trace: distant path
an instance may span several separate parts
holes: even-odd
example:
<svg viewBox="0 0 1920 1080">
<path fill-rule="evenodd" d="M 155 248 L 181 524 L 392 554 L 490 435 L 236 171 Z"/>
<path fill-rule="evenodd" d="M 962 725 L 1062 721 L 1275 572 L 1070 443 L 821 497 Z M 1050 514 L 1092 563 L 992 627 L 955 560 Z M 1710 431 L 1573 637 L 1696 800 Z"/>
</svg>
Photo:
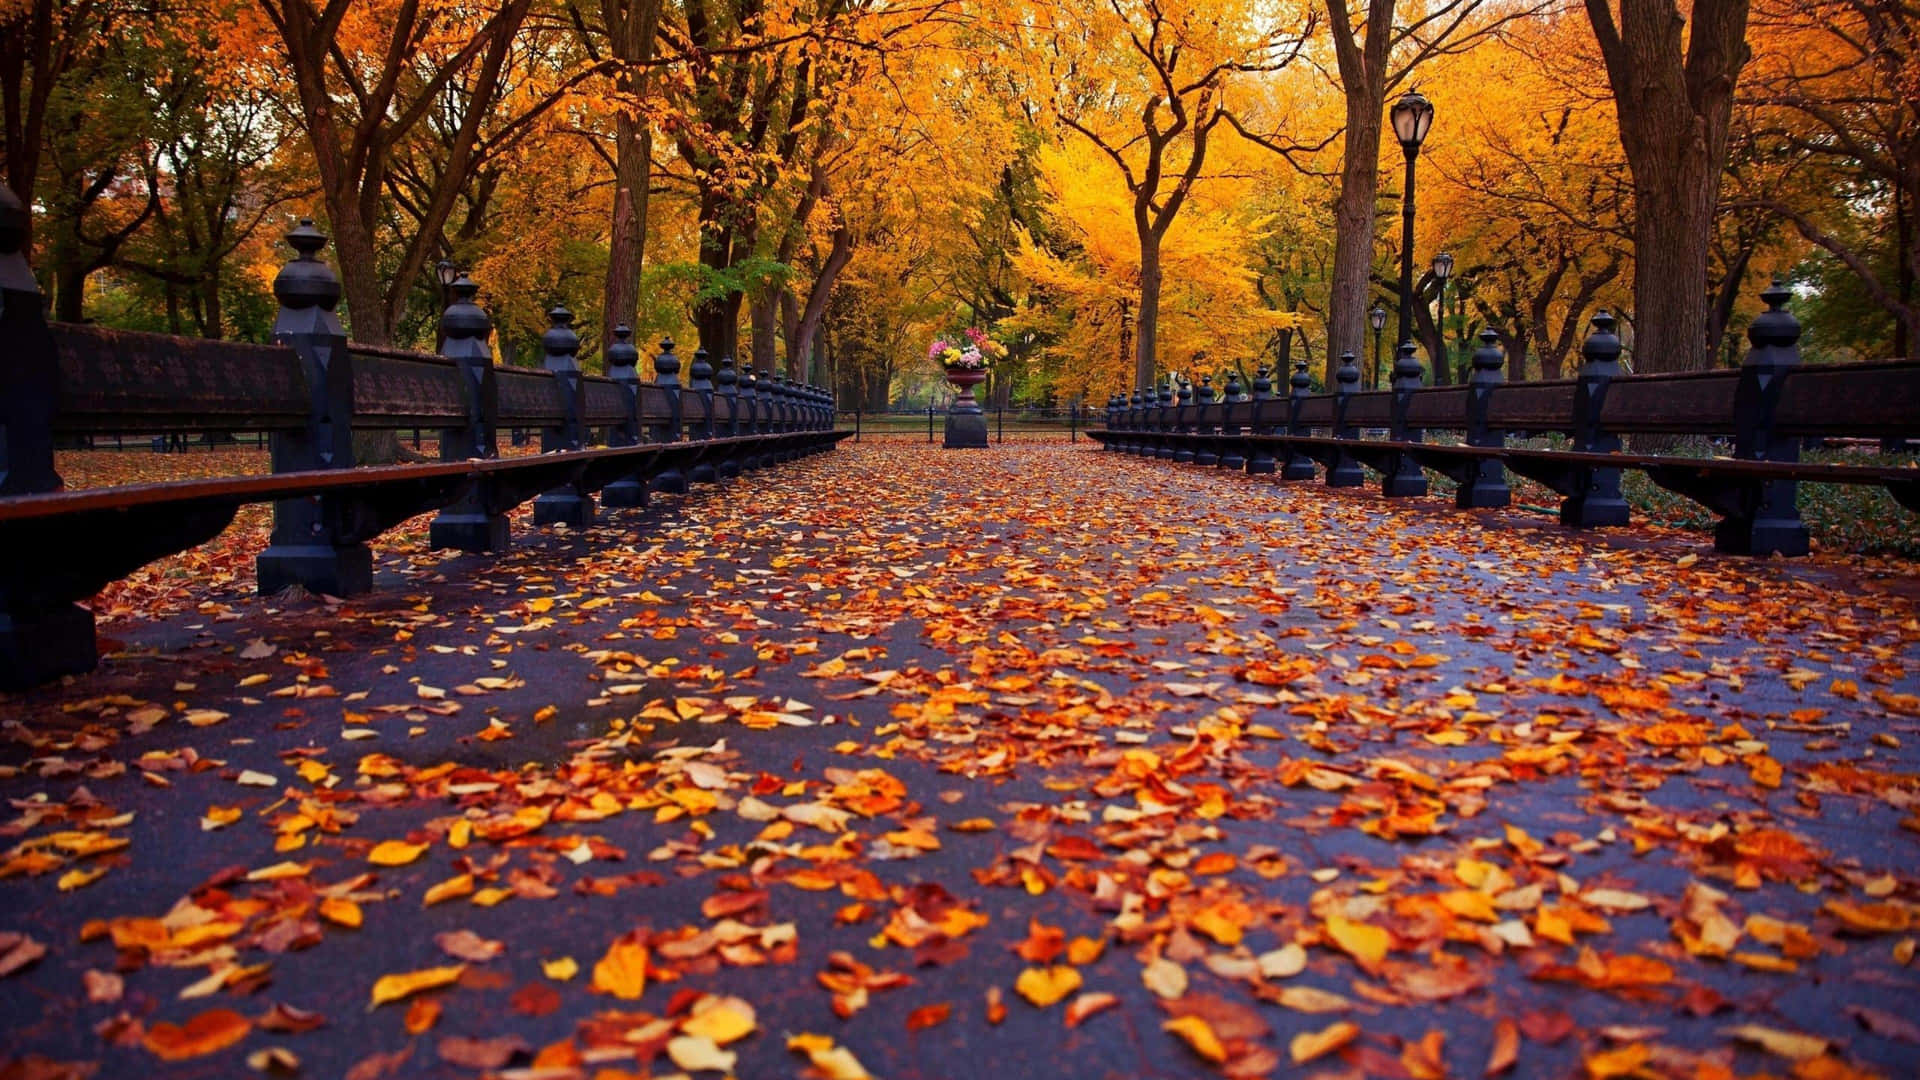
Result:
<svg viewBox="0 0 1920 1080">
<path fill-rule="evenodd" d="M 897 443 L 853 447 L 605 520 L 590 540 L 538 535 L 500 561 L 427 553 L 420 522 L 382 547 L 379 591 L 338 606 L 244 598 L 110 631 L 134 654 L 68 686 L 0 700 L 0 970 L 47 951 L 0 979 L 0 1076 L 44 1076 L 21 1061 L 98 1063 L 97 1076 L 243 1076 L 247 1055 L 282 1046 L 313 1076 L 524 1076 L 665 1075 L 736 1052 L 739 1077 L 795 1076 L 808 1066 L 786 1035 L 828 1035 L 878 1076 L 993 1078 L 1332 1074 L 1480 1077 L 1500 1039 L 1518 1036 L 1514 1076 L 1693 1075 L 1698 1066 L 1805 1076 L 1920 1074 L 1920 675 L 1920 573 L 1831 558 L 1788 564 L 1716 557 L 1705 537 L 1637 529 L 1615 538 L 1568 533 L 1518 511 L 1475 514 L 1057 445 L 950 453 Z M 439 968 L 449 985 L 368 1009 L 380 976 Z M 1118 999 L 1068 1030 L 1067 1004 L 1090 992 Z"/>
</svg>

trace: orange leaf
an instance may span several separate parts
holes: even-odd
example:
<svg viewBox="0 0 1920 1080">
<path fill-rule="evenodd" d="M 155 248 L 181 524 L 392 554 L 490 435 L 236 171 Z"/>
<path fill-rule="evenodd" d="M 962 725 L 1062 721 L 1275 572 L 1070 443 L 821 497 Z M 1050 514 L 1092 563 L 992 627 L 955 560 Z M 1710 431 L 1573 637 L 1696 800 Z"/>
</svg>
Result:
<svg viewBox="0 0 1920 1080">
<path fill-rule="evenodd" d="M 595 992 L 610 994 L 623 1000 L 637 1000 L 645 990 L 648 959 L 648 951 L 644 945 L 630 939 L 624 938 L 615 942 L 593 969 L 592 988 Z"/>
<path fill-rule="evenodd" d="M 198 1014 L 182 1026 L 162 1021 L 149 1028 L 142 1039 L 143 1045 L 162 1060 L 179 1061 L 209 1054 L 234 1044 L 246 1037 L 252 1026 L 249 1019 L 229 1009 L 214 1009 Z"/>
<path fill-rule="evenodd" d="M 412 1035 L 422 1034 L 433 1026 L 441 1015 L 442 1007 L 438 998 L 421 998 L 413 1001 L 409 1006 L 404 1018 L 404 1026 L 407 1032 Z"/>
<path fill-rule="evenodd" d="M 1519 1045 L 1519 1034 L 1517 1026 L 1513 1020 L 1503 1018 L 1496 1023 L 1494 1033 L 1493 1046 L 1484 1072 L 1485 1076 L 1493 1076 L 1512 1067 L 1516 1063 Z"/>
<path fill-rule="evenodd" d="M 428 844 L 412 844 L 402 841 L 389 840 L 376 845 L 368 854 L 368 861 L 376 865 L 395 867 L 408 864 L 419 858 L 428 848 Z"/>
<path fill-rule="evenodd" d="M 907 1019 L 906 1026 L 909 1033 L 938 1025 L 948 1019 L 952 1007 L 950 1003 L 939 1003 L 914 1010 Z"/>
<path fill-rule="evenodd" d="M 1297 1065 L 1316 1059 L 1341 1047 L 1354 1040 L 1360 1033 L 1360 1027 L 1349 1021 L 1339 1021 L 1318 1032 L 1301 1032 L 1290 1041 L 1289 1050 L 1292 1061 Z"/>
<path fill-rule="evenodd" d="M 1227 1056 L 1225 1048 L 1209 1024 L 1200 1016 L 1186 1015 L 1163 1022 L 1163 1029 L 1179 1036 L 1200 1056 L 1215 1064 L 1224 1062 Z"/>
</svg>

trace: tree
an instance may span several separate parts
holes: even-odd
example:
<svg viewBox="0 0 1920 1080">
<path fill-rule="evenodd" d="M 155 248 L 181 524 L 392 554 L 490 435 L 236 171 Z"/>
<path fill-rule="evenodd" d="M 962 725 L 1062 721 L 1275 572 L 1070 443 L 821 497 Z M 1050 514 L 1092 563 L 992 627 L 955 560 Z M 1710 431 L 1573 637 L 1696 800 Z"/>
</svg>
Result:
<svg viewBox="0 0 1920 1080">
<path fill-rule="evenodd" d="M 598 62 L 602 43 L 613 70 L 614 153 L 612 163 L 614 183 L 610 221 L 602 334 L 606 341 L 617 324 L 635 325 L 638 320 L 641 275 L 644 264 L 652 168 L 653 137 L 651 112 L 652 73 L 662 0 L 599 0 L 599 26 L 590 28 L 583 5 L 576 0 L 569 9 L 587 55 Z"/>
<path fill-rule="evenodd" d="M 1395 24 L 1396 0 L 1366 0 L 1358 18 L 1347 0 L 1328 0 L 1328 20 L 1345 111 L 1338 192 L 1334 206 L 1335 246 L 1327 318 L 1327 382 L 1339 354 L 1363 351 L 1364 322 L 1370 299 L 1369 278 L 1373 262 L 1382 132 L 1387 96 L 1405 83 L 1419 66 L 1439 56 L 1462 52 L 1486 40 L 1507 23 L 1539 8 L 1522 6 L 1494 11 L 1487 0 L 1441 0 L 1416 7 L 1406 22 Z"/>
<path fill-rule="evenodd" d="M 1920 126 L 1912 102 L 1920 98 L 1920 11 L 1911 0 L 1757 0 L 1754 12 L 1756 55 L 1739 103 L 1751 116 L 1754 139 L 1817 177 L 1789 192 L 1736 196 L 1744 206 L 1760 206 L 1787 221 L 1803 237 L 1852 274 L 1869 305 L 1878 307 L 1891 325 L 1889 348 L 1894 355 L 1913 356 L 1920 345 L 1920 303 L 1916 303 L 1916 279 L 1920 277 L 1920 246 L 1915 243 L 1915 215 L 1920 212 Z"/>
<path fill-rule="evenodd" d="M 1708 279 L 1714 220 L 1725 166 L 1735 87 L 1749 53 L 1744 37 L 1748 11 L 1747 0 L 1693 0 L 1690 21 L 1671 0 L 1618 0 L 1618 23 L 1608 0 L 1583 0 L 1604 61 L 1617 112 L 1620 139 L 1634 182 L 1634 357 L 1638 371 L 1693 371 L 1710 366 Z"/>
<path fill-rule="evenodd" d="M 257 0 L 278 38 L 294 83 L 299 119 L 311 145 L 318 184 L 332 229 L 347 310 L 354 338 L 372 344 L 389 344 L 409 293 L 441 241 L 441 232 L 469 175 L 484 123 L 502 95 L 501 77 L 532 0 L 506 0 L 470 30 L 461 25 L 460 10 L 413 0 L 328 0 L 317 10 L 312 0 Z M 386 217 L 393 161 L 401 143 L 418 132 L 437 108 L 453 118 L 436 182 L 413 207 L 411 228 L 398 237 L 399 258 L 386 266 L 378 256 L 379 232 Z M 529 112 L 549 109 L 558 96 L 548 95 L 531 102 Z"/>
<path fill-rule="evenodd" d="M 1140 385 L 1136 334 L 1141 333 L 1143 266 L 1132 190 L 1119 180 L 1117 163 L 1082 138 L 1038 154 L 1039 176 L 1049 198 L 1049 247 L 1025 241 L 1014 261 L 1032 291 L 1026 307 L 1000 325 L 1014 335 L 1031 333 L 1051 343 L 1041 353 L 1053 369 L 1049 381 L 1061 394 L 1086 399 Z M 1255 251 L 1272 222 L 1247 213 L 1243 187 L 1221 191 L 1199 188 L 1178 227 L 1167 232 L 1157 250 L 1166 303 L 1158 322 L 1163 367 L 1196 375 L 1236 363 L 1246 355 L 1246 346 L 1294 325 L 1292 313 L 1274 311 L 1260 301 L 1256 289 Z"/>
<path fill-rule="evenodd" d="M 1176 0 L 1087 0 L 1060 8 L 1037 49 L 1038 77 L 1053 116 L 1110 162 L 1129 197 L 1128 211 L 1138 252 L 1138 291 L 1132 327 L 1135 386 L 1150 385 L 1159 363 L 1160 314 L 1165 281 L 1162 251 L 1169 231 L 1203 174 L 1215 130 L 1230 117 L 1226 99 L 1231 76 L 1281 70 L 1299 56 L 1315 25 L 1310 14 L 1298 24 L 1276 23 L 1270 13 Z"/>
</svg>

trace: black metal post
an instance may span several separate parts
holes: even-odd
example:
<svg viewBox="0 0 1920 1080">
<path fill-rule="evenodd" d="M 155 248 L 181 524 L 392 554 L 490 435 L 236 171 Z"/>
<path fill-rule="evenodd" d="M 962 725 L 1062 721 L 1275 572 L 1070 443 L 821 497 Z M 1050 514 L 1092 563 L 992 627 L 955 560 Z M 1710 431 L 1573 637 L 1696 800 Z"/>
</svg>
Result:
<svg viewBox="0 0 1920 1080">
<path fill-rule="evenodd" d="M 655 386 L 666 394 L 668 405 L 668 417 L 653 426 L 651 442 L 680 442 L 682 437 L 682 412 L 681 387 L 678 375 L 681 362 L 673 351 L 674 343 L 669 336 L 660 341 L 660 353 L 655 359 Z M 653 491 L 665 493 L 685 493 L 688 489 L 687 479 L 674 461 L 669 460 L 651 477 L 650 486 Z"/>
<path fill-rule="evenodd" d="M 1347 421 L 1347 414 L 1360 380 L 1360 375 L 1352 352 L 1342 354 L 1340 367 L 1336 370 L 1335 415 L 1332 433 L 1334 438 L 1344 440 L 1357 440 L 1360 436 L 1357 428 Z M 1327 470 L 1325 482 L 1330 487 L 1356 487 L 1364 484 L 1364 473 L 1358 460 L 1347 449 L 1339 448 Z"/>
<path fill-rule="evenodd" d="M 1423 370 L 1411 341 L 1400 344 L 1393 372 L 1390 438 L 1396 441 L 1414 443 L 1422 442 L 1423 432 L 1411 425 L 1409 418 L 1413 397 L 1421 389 Z M 1388 497 L 1411 497 L 1425 494 L 1428 486 L 1424 472 L 1411 453 L 1400 451 L 1393 454 L 1388 470 L 1383 478 L 1382 493 Z"/>
<path fill-rule="evenodd" d="M 334 311 L 343 290 L 332 269 L 316 257 L 328 239 L 305 218 L 285 238 L 298 254 L 278 274 L 273 290 L 281 305 L 274 326 L 274 342 L 291 347 L 299 357 L 311 389 L 307 422 L 299 429 L 275 432 L 272 445 L 273 472 L 351 468 L 355 464 L 352 443 L 354 388 L 348 340 Z M 296 584 L 315 593 L 342 597 L 371 591 L 371 550 L 344 532 L 345 515 L 331 512 L 324 496 L 276 501 L 270 545 L 256 559 L 256 588 L 266 596 Z"/>
<path fill-rule="evenodd" d="M 1796 318 L 1784 308 L 1792 293 L 1776 279 L 1760 296 L 1769 308 L 1754 319 L 1747 332 L 1752 347 L 1743 362 L 1734 405 L 1736 431 L 1734 457 L 1743 460 L 1797 463 L 1800 458 L 1800 439 L 1775 431 L 1776 414 L 1784 385 L 1801 363 L 1797 345 L 1802 329 Z M 1797 508 L 1797 482 L 1786 479 L 1740 483 L 1730 494 L 1730 510 L 1716 529 L 1716 550 L 1737 554 L 1802 556 L 1810 552 L 1810 536 Z"/>
<path fill-rule="evenodd" d="M 1620 437 L 1601 428 L 1601 419 L 1609 382 L 1623 372 L 1619 360 L 1623 346 L 1614 332 L 1615 318 L 1602 309 L 1591 320 L 1593 331 L 1582 344 L 1583 361 L 1576 384 L 1571 450 L 1586 453 L 1614 453 L 1622 447 Z M 1629 509 L 1621 493 L 1621 469 L 1580 467 L 1571 471 L 1572 492 L 1560 504 L 1560 523 L 1578 527 L 1623 526 L 1629 523 Z"/>
<path fill-rule="evenodd" d="M 440 434 L 440 457 L 443 462 L 497 458 L 498 388 L 492 355 L 487 342 L 493 328 L 488 314 L 473 302 L 479 287 L 464 273 L 449 288 L 452 298 L 441 318 L 438 333 L 444 356 L 455 365 L 465 413 L 463 422 L 443 428 Z M 503 551 L 510 545 L 508 517 L 489 504 L 489 482 L 483 481 L 437 514 L 429 526 L 429 548 L 480 552 Z"/>
<path fill-rule="evenodd" d="M 583 373 L 578 362 L 579 337 L 571 326 L 573 313 L 562 305 L 557 305 L 549 311 L 550 327 L 543 335 L 544 367 L 552 376 L 552 391 L 560 410 L 559 423 L 542 429 L 542 453 L 578 451 L 585 447 Z M 593 524 L 595 507 L 593 494 L 570 481 L 535 498 L 533 508 L 535 526 L 564 523 L 575 529 L 583 529 Z"/>
<path fill-rule="evenodd" d="M 1270 368 L 1264 363 L 1257 369 L 1253 382 L 1252 402 L 1253 406 L 1250 434 L 1254 436 L 1264 436 L 1272 433 L 1266 419 L 1267 410 L 1271 408 L 1273 385 Z M 1270 474 L 1276 471 L 1276 461 L 1270 444 L 1255 443 L 1247 457 L 1245 468 L 1248 474 Z"/>
<path fill-rule="evenodd" d="M 1398 317 L 1397 342 L 1411 342 L 1411 313 L 1413 298 L 1413 270 L 1416 160 L 1419 150 L 1417 145 L 1402 144 L 1406 162 L 1402 215 L 1403 219 L 1402 260 Z"/>
<path fill-rule="evenodd" d="M 1506 431 L 1491 429 L 1489 422 L 1491 401 L 1496 388 L 1502 384 L 1504 358 L 1498 344 L 1499 332 L 1488 326 L 1480 334 L 1482 345 L 1472 356 L 1473 369 L 1468 383 L 1466 444 L 1478 447 L 1503 447 L 1506 439 Z M 1510 495 L 1503 464 L 1498 459 L 1483 459 L 1470 464 L 1467 477 L 1456 488 L 1456 507 L 1461 509 L 1503 507 L 1509 505 Z"/>
<path fill-rule="evenodd" d="M 58 352 L 46 323 L 44 299 L 27 260 L 28 211 L 5 183 L 0 183 L 0 496 L 27 495 L 58 491 L 64 484 L 55 469 L 53 430 L 60 385 Z M 0 688 L 21 688 L 93 669 L 97 661 L 93 615 L 68 597 L 45 590 L 53 552 L 10 549 L 0 562 Z M 101 543 L 112 544 L 111 530 L 102 530 Z"/>
<path fill-rule="evenodd" d="M 614 341 L 607 346 L 603 354 L 608 377 L 620 391 L 624 410 L 624 420 L 607 431 L 609 447 L 632 447 L 641 442 L 640 403 L 640 387 L 638 373 L 639 350 L 631 342 L 633 330 L 623 323 L 612 330 Z M 632 508 L 646 506 L 647 486 L 643 477 L 636 472 L 612 481 L 600 490 L 602 505 L 608 508 Z"/>
<path fill-rule="evenodd" d="M 714 413 L 715 407 L 715 385 L 712 380 L 714 371 L 708 355 L 703 348 L 696 348 L 689 371 L 690 379 L 687 389 L 701 405 L 702 415 L 699 421 L 691 425 L 690 436 L 698 440 L 709 440 L 715 437 Z M 718 480 L 718 471 L 711 461 L 703 459 L 695 464 L 689 472 L 689 480 L 696 483 L 712 483 Z"/>
<path fill-rule="evenodd" d="M 1304 417 L 1304 405 L 1311 392 L 1311 378 L 1307 371 L 1307 362 L 1303 359 L 1296 362 L 1294 371 L 1289 380 L 1288 419 L 1287 434 L 1304 437 L 1312 433 Z M 1283 480 L 1312 480 L 1316 474 L 1315 460 L 1296 445 L 1289 445 L 1286 452 L 1286 461 L 1280 474 Z"/>
</svg>

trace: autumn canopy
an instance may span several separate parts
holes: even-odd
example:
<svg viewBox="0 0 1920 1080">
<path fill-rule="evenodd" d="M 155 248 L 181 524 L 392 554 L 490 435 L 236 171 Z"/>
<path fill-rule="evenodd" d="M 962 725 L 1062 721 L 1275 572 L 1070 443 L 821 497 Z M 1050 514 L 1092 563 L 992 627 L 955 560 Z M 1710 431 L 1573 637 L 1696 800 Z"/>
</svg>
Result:
<svg viewBox="0 0 1920 1080">
<path fill-rule="evenodd" d="M 441 262 L 470 270 L 498 324 L 501 360 L 528 362 L 553 303 L 577 311 L 590 364 L 621 322 L 836 388 L 844 402 L 876 408 L 926 392 L 926 342 L 968 327 L 989 331 L 1010 353 L 991 389 L 996 403 L 1090 401 L 1159 376 L 1308 361 L 1316 379 L 1345 350 L 1369 358 L 1368 309 L 1407 310 L 1432 382 L 1458 381 L 1474 333 L 1497 329 L 1515 378 L 1560 375 L 1597 308 L 1621 313 L 1635 370 L 1688 370 L 1730 363 L 1764 277 L 1787 276 L 1802 294 L 1809 360 L 1911 355 L 1919 322 L 1912 221 L 1920 180 L 1914 13 L 1898 0 L 1055 0 L 191 0 L 11 0 L 0 8 L 5 180 L 37 210 L 32 259 L 58 319 L 259 341 L 269 330 L 276 239 L 294 216 L 314 216 L 333 239 L 352 335 L 365 342 L 431 347 Z M 1411 290 L 1401 290 L 1402 153 L 1385 116 L 1414 87 L 1435 104 L 1434 128 L 1421 148 Z M 1443 250 L 1456 268 L 1444 283 L 1429 268 Z"/>
</svg>

